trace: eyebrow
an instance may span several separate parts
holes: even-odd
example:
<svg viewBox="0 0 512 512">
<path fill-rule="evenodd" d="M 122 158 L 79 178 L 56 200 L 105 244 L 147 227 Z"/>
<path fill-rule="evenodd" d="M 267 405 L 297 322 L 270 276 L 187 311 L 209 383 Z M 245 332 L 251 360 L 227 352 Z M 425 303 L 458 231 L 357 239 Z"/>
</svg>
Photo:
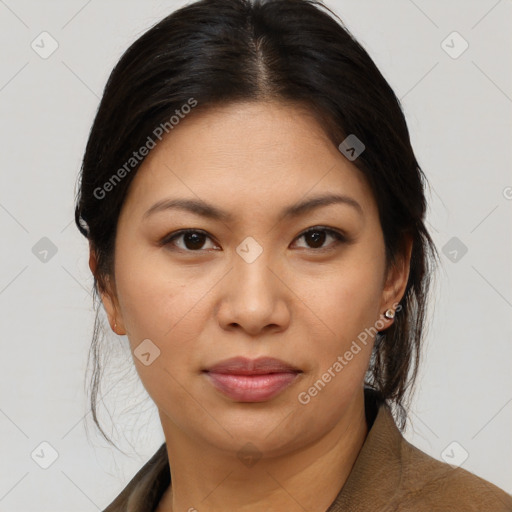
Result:
<svg viewBox="0 0 512 512">
<path fill-rule="evenodd" d="M 155 213 L 173 209 L 185 210 L 203 217 L 215 220 L 226 222 L 232 221 L 234 217 L 232 214 L 202 200 L 195 199 L 175 198 L 167 198 L 159 201 L 149 208 L 143 215 L 144 220 Z M 344 204 L 352 207 L 361 215 L 363 215 L 363 210 L 360 204 L 354 199 L 346 195 L 332 194 L 324 194 L 287 207 L 280 213 L 278 220 L 281 221 L 288 218 L 297 217 L 318 208 L 328 206 L 334 204 Z"/>
</svg>

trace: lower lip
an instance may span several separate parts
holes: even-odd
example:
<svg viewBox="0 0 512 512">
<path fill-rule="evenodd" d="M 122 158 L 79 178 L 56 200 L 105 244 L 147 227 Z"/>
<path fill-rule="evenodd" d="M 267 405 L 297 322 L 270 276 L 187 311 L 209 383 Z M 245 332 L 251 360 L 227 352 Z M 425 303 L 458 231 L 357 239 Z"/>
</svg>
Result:
<svg viewBox="0 0 512 512">
<path fill-rule="evenodd" d="M 265 374 L 261 375 L 241 375 L 207 372 L 210 381 L 216 389 L 231 399 L 241 402 L 259 402 L 266 401 L 276 396 L 283 391 L 297 378 L 298 374 L 289 372 Z"/>
</svg>

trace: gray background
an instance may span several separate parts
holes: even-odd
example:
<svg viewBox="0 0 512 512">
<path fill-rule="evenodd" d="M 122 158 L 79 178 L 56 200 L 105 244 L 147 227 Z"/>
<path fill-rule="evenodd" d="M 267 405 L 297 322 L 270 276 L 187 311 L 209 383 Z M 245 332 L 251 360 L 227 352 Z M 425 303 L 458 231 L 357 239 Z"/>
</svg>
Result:
<svg viewBox="0 0 512 512">
<path fill-rule="evenodd" d="M 2 243 L 0 274 L 1 349 L 0 368 L 0 511 L 102 511 L 164 440 L 156 410 L 137 379 L 124 336 L 106 338 L 115 347 L 102 392 L 115 424 L 111 433 L 128 456 L 111 449 L 94 430 L 84 391 L 85 367 L 92 330 L 93 316 L 87 242 L 72 224 L 75 183 L 89 130 L 107 77 L 123 51 L 145 30 L 184 2 L 158 1 L 48 1 L 0 0 L 0 98 L 2 155 L 0 197 L 0 220 Z M 452 461 L 512 493 L 512 365 L 512 274 L 512 204 L 511 145 L 512 74 L 510 65 L 512 34 L 512 4 L 511 0 L 448 1 L 406 0 L 382 1 L 330 0 L 329 4 L 366 48 L 403 103 L 417 157 L 430 182 L 428 223 L 443 260 L 434 289 L 433 313 L 406 439 L 436 458 Z M 53 54 L 44 59 L 31 46 L 32 42 L 40 52 L 51 50 L 51 39 L 42 33 L 46 30 L 59 45 Z M 59 456 L 46 470 L 40 466 L 52 462 L 52 448 L 40 444 L 47 441 Z M 103 411 L 104 424 L 109 431 L 110 417 Z M 469 46 L 460 56 L 466 40 Z"/>
</svg>

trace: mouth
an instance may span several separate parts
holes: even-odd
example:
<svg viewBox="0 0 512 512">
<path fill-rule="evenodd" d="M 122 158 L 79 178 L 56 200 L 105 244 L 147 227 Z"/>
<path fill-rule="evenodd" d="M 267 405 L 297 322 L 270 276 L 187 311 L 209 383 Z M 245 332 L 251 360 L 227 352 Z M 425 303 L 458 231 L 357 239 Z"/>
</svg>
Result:
<svg viewBox="0 0 512 512">
<path fill-rule="evenodd" d="M 211 385 L 225 396 L 235 401 L 242 402 L 262 402 L 270 400 L 280 394 L 296 380 L 302 372 L 299 368 L 275 358 L 267 358 L 249 359 L 241 357 L 238 357 L 222 361 L 203 371 Z"/>
</svg>

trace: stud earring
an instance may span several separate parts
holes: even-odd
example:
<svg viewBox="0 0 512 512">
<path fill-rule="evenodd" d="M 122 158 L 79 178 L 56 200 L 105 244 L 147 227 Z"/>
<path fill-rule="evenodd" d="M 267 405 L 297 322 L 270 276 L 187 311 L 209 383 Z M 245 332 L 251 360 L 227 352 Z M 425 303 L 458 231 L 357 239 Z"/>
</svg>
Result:
<svg viewBox="0 0 512 512">
<path fill-rule="evenodd" d="M 384 314 L 384 316 L 388 319 L 393 319 L 395 315 L 395 314 L 394 310 L 390 308 L 391 309 L 386 310 Z"/>
</svg>

